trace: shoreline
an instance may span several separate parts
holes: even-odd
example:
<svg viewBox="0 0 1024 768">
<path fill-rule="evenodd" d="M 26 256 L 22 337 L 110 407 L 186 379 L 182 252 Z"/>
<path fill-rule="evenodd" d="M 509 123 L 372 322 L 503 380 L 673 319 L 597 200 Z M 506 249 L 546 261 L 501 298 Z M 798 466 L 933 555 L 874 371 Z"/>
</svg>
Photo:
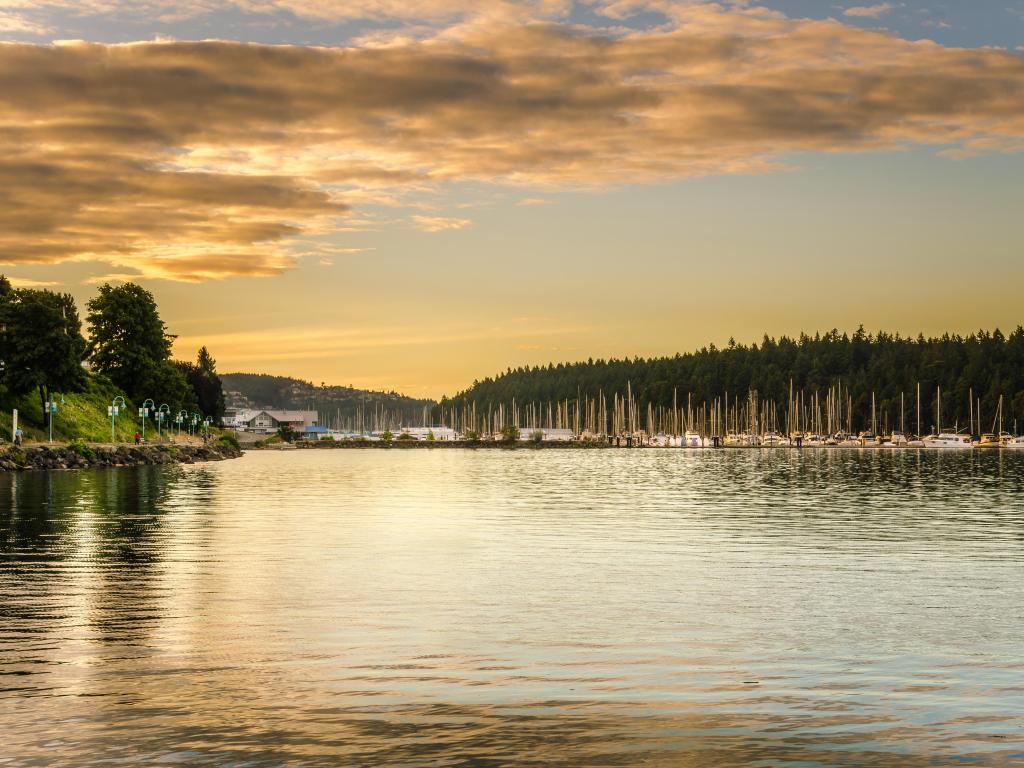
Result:
<svg viewBox="0 0 1024 768">
<path fill-rule="evenodd" d="M 175 464 L 187 464 L 236 458 L 242 455 L 242 450 L 216 441 L 206 445 L 168 443 L 139 445 L 118 445 L 77 443 L 64 445 L 38 444 L 5 447 L 0 453 L 0 472 L 44 470 L 63 470 L 101 468 L 118 468 Z"/>
<path fill-rule="evenodd" d="M 713 447 L 704 447 L 637 445 L 631 446 L 592 442 L 549 442 L 535 443 L 518 441 L 513 443 L 494 441 L 393 441 L 389 443 L 378 441 L 324 441 L 315 442 L 279 443 L 263 446 L 244 445 L 244 451 L 345 450 L 418 450 L 471 449 L 504 450 L 617 450 L 688 451 L 692 452 L 785 450 L 790 451 L 861 451 L 896 452 L 919 451 L 931 453 L 969 453 L 976 451 L 1009 450 L 1004 447 L 996 445 L 975 446 L 970 449 L 958 450 L 917 446 L 868 445 L 858 446 L 852 445 L 756 446 L 736 445 Z"/>
</svg>

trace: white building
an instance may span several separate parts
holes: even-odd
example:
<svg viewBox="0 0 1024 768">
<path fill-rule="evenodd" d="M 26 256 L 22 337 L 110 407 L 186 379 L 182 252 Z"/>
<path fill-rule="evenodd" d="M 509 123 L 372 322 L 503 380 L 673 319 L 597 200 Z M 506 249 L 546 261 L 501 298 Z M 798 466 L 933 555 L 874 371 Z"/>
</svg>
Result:
<svg viewBox="0 0 1024 768">
<path fill-rule="evenodd" d="M 571 429 L 546 428 L 528 429 L 524 428 L 520 430 L 519 441 L 534 441 L 536 432 L 542 434 L 541 442 L 570 442 L 575 439 L 575 435 Z"/>
<path fill-rule="evenodd" d="M 318 415 L 317 411 L 295 410 L 261 410 L 241 411 L 236 414 L 226 423 L 234 429 L 261 434 L 277 433 L 282 425 L 286 425 L 296 432 L 303 433 L 307 427 L 316 426 L 318 422 Z"/>
<path fill-rule="evenodd" d="M 445 442 L 458 440 L 460 436 L 451 428 L 444 426 L 436 426 L 432 427 L 411 427 L 403 428 L 399 431 L 393 434 L 396 439 L 402 434 L 407 434 L 416 440 L 423 441 L 429 440 L 432 434 L 434 441 Z"/>
</svg>

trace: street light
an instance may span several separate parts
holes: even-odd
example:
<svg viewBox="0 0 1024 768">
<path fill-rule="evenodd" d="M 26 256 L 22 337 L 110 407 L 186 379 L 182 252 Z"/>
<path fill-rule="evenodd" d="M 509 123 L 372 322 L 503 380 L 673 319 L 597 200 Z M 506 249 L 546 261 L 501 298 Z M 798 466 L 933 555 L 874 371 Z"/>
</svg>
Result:
<svg viewBox="0 0 1024 768">
<path fill-rule="evenodd" d="M 116 443 L 115 430 L 115 419 L 119 414 L 121 408 L 126 406 L 126 400 L 121 396 L 116 396 L 108 407 L 108 414 L 111 419 L 111 442 Z"/>
<path fill-rule="evenodd" d="M 165 403 L 159 406 L 156 410 L 155 416 L 158 428 L 158 438 L 160 437 L 161 431 L 160 433 L 162 423 L 170 416 L 170 407 Z"/>
<path fill-rule="evenodd" d="M 51 399 L 45 402 L 45 409 L 47 414 L 47 418 L 49 431 L 49 442 L 53 443 L 52 431 L 53 433 L 53 419 L 54 415 L 57 411 L 57 403 Z M 61 401 L 63 404 L 63 397 Z"/>
<path fill-rule="evenodd" d="M 139 415 L 142 425 L 141 435 L 143 443 L 145 441 L 145 422 L 150 412 L 150 410 L 155 408 L 155 402 L 151 399 L 147 398 L 139 409 Z"/>
<path fill-rule="evenodd" d="M 178 436 L 181 437 L 181 427 L 182 423 L 186 421 L 188 415 L 187 411 L 181 409 L 176 415 L 174 420 L 178 427 Z"/>
</svg>

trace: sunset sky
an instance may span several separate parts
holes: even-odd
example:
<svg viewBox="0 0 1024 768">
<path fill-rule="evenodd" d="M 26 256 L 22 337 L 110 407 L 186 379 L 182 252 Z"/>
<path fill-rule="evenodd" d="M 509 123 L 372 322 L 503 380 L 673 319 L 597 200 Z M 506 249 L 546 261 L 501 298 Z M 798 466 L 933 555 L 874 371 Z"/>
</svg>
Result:
<svg viewBox="0 0 1024 768">
<path fill-rule="evenodd" d="M 706 2 L 406 0 L 53 0 L 0 0 L 0 132 L 0 267 L 16 284 L 70 290 L 83 305 L 104 280 L 135 280 L 155 294 L 182 358 L 207 344 L 223 370 L 265 372 L 424 396 L 450 394 L 509 366 L 596 357 L 671 354 L 713 343 L 859 326 L 917 334 L 1017 326 L 1024 316 L 1024 0 L 854 3 L 797 0 Z"/>
</svg>

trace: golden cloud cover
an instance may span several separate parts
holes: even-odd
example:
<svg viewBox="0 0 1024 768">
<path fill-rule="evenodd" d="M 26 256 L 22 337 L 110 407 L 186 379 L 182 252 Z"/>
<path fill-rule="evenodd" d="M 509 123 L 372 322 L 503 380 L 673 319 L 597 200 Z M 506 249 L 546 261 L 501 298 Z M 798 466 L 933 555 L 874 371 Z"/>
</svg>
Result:
<svg viewBox="0 0 1024 768">
<path fill-rule="evenodd" d="M 0 257 L 12 265 L 86 259 L 105 262 L 121 274 L 185 280 L 272 275 L 292 267 L 304 252 L 300 234 L 322 234 L 346 228 L 346 202 L 397 202 L 409 189 L 423 195 L 444 182 L 474 180 L 531 187 L 616 185 L 721 173 L 758 172 L 775 168 L 790 153 L 880 150 L 927 143 L 952 154 L 1024 149 L 1024 59 L 1013 53 L 992 49 L 952 49 L 829 21 L 792 20 L 763 9 L 696 3 L 661 7 L 671 22 L 655 30 L 602 32 L 562 23 L 514 25 L 483 19 L 456 24 L 415 42 L 404 38 L 345 48 L 273 46 L 216 41 L 125 44 L 0 44 Z M 420 216 L 417 225 L 456 220 Z M 624 3 L 605 12 L 628 13 L 634 4 Z"/>
</svg>

